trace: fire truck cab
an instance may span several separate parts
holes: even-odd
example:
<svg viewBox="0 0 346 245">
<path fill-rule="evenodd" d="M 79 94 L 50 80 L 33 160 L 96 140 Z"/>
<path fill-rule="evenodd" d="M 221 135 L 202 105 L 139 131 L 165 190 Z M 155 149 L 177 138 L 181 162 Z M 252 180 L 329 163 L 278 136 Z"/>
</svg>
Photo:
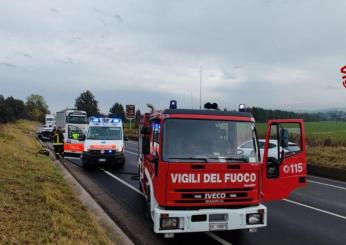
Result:
<svg viewBox="0 0 346 245">
<path fill-rule="evenodd" d="M 255 121 L 252 115 L 246 112 L 227 112 L 216 110 L 170 109 L 157 111 L 151 106 L 152 111 L 142 116 L 139 127 L 139 151 L 138 160 L 140 179 L 140 187 L 143 191 L 146 199 L 148 216 L 153 222 L 153 229 L 155 233 L 161 233 L 168 237 L 172 237 L 176 233 L 224 230 L 247 229 L 254 231 L 258 228 L 267 226 L 267 207 L 262 203 L 287 198 L 292 191 L 306 184 L 306 149 L 304 137 L 304 123 L 302 119 L 270 120 L 265 138 L 265 145 L 263 158 L 261 158 Z M 277 141 L 276 153 L 268 155 L 269 141 Z M 252 151 L 243 151 L 238 147 L 248 141 L 252 142 Z M 297 146 L 290 150 L 287 142 L 294 142 Z"/>
</svg>

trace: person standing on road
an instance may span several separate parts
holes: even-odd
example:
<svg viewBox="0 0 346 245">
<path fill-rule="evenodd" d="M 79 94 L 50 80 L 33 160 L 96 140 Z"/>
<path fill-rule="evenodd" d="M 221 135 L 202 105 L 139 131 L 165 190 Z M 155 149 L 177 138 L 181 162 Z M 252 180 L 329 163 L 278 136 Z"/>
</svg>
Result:
<svg viewBox="0 0 346 245">
<path fill-rule="evenodd" d="M 63 147 L 64 137 L 62 132 L 61 127 L 57 127 L 59 128 L 54 132 L 53 139 L 53 147 L 56 155 L 59 154 L 61 154 L 63 151 Z"/>
</svg>

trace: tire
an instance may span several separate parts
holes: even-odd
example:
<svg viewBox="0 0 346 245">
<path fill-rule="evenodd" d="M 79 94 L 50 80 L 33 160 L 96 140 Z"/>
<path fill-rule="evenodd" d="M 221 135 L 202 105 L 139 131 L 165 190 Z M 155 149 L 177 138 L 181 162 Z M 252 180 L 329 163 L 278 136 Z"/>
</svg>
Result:
<svg viewBox="0 0 346 245">
<path fill-rule="evenodd" d="M 86 161 L 82 161 L 82 167 L 84 170 L 88 169 L 89 165 Z"/>
<path fill-rule="evenodd" d="M 147 219 L 151 222 L 152 222 L 151 211 L 151 203 L 150 190 L 148 186 L 147 190 L 148 188 L 147 192 L 146 207 L 146 213 Z"/>
<path fill-rule="evenodd" d="M 125 164 L 125 158 L 120 162 L 119 162 L 118 166 L 121 168 L 123 168 Z"/>
<path fill-rule="evenodd" d="M 138 167 L 138 180 L 139 186 L 138 187 L 141 192 L 143 192 L 142 181 L 141 180 L 140 167 Z"/>
</svg>

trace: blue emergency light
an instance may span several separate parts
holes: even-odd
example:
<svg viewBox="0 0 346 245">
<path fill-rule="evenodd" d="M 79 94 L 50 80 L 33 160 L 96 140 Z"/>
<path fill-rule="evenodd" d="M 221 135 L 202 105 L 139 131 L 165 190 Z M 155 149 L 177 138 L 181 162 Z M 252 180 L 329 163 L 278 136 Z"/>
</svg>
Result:
<svg viewBox="0 0 346 245">
<path fill-rule="evenodd" d="M 117 118 L 113 118 L 111 121 L 111 123 L 117 123 L 121 122 L 121 119 Z"/>
<path fill-rule="evenodd" d="M 101 123 L 101 118 L 93 118 L 92 121 L 93 122 L 97 123 Z"/>
</svg>

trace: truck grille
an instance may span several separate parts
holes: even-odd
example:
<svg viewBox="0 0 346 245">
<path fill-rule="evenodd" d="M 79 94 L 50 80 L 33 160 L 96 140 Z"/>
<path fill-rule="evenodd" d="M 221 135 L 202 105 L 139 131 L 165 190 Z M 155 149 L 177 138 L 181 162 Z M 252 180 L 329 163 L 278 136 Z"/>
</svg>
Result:
<svg viewBox="0 0 346 245">
<path fill-rule="evenodd" d="M 258 198 L 258 193 L 256 188 L 227 188 L 223 189 L 174 189 L 175 197 L 172 201 L 175 203 L 184 204 L 190 203 L 195 204 L 212 203 L 219 204 L 221 203 L 226 204 L 226 203 L 233 204 L 256 201 Z"/>
<path fill-rule="evenodd" d="M 101 153 L 101 150 L 89 150 L 89 153 L 95 155 L 110 155 L 115 153 L 115 151 L 113 150 L 103 150 L 103 153 Z"/>
</svg>

